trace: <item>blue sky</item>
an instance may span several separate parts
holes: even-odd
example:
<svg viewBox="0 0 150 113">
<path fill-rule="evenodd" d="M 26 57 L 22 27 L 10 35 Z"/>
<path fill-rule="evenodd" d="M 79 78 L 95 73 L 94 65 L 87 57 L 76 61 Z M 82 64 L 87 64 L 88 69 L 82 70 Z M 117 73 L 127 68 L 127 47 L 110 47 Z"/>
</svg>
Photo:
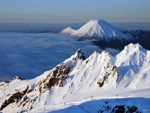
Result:
<svg viewBox="0 0 150 113">
<path fill-rule="evenodd" d="M 92 19 L 103 19 L 109 22 L 150 22 L 150 0 L 0 0 L 0 23 L 64 23 L 69 22 L 67 23 L 74 22 L 86 22 Z"/>
</svg>

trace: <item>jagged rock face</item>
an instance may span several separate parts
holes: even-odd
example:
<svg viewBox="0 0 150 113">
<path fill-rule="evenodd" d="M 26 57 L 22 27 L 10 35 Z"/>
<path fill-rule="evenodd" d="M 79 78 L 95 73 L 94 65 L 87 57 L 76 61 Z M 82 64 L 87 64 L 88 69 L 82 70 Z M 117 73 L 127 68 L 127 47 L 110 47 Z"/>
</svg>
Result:
<svg viewBox="0 0 150 113">
<path fill-rule="evenodd" d="M 35 90 L 37 90 L 41 93 L 45 92 L 46 90 L 50 90 L 52 87 L 57 86 L 62 87 L 65 85 L 63 84 L 66 79 L 69 78 L 69 75 L 68 75 L 73 67 L 79 59 L 80 60 L 85 60 L 85 58 L 84 53 L 80 50 L 82 49 L 79 49 L 72 58 L 71 61 L 72 61 L 71 65 L 69 62 L 69 64 L 65 63 L 62 63 L 54 68 L 46 77 L 45 79 L 39 81 L 35 86 Z"/>
<path fill-rule="evenodd" d="M 24 91 L 20 92 L 19 91 L 15 93 L 14 93 L 6 100 L 2 103 L 0 110 L 2 110 L 10 104 L 14 102 L 17 103 L 21 100 L 21 99 L 26 93 L 28 89 L 29 88 L 25 89 Z"/>
<path fill-rule="evenodd" d="M 20 79 L 19 76 L 15 76 L 12 80 L 12 81 L 18 79 Z"/>
<path fill-rule="evenodd" d="M 102 74 L 101 78 L 97 81 L 98 86 L 101 87 L 102 87 L 109 82 L 109 77 L 111 79 L 112 78 L 116 78 L 116 82 L 115 80 L 116 84 L 116 88 L 117 86 L 117 81 L 119 77 L 119 73 L 115 66 L 110 66 L 112 67 L 107 67 L 107 71 L 103 74 Z"/>
<path fill-rule="evenodd" d="M 35 90 L 39 90 L 40 93 L 42 93 L 47 90 L 49 90 L 53 87 L 56 86 L 63 87 L 63 82 L 69 77 L 68 75 L 72 67 L 72 66 L 67 65 L 63 64 L 61 64 L 57 66 L 47 75 L 48 76 L 44 79 L 39 81 L 35 86 Z"/>
<path fill-rule="evenodd" d="M 81 60 L 79 59 L 85 60 L 85 58 L 84 54 L 81 50 L 80 48 L 76 53 L 76 57 L 72 60 Z"/>
<path fill-rule="evenodd" d="M 13 103 L 17 103 L 15 104 L 19 103 L 23 96 L 27 93 L 28 89 L 28 85 L 26 83 L 28 82 L 22 81 L 18 78 L 20 77 L 14 77 L 13 80 L 12 79 L 10 83 L 6 83 L 2 82 L 4 83 L 0 86 L 0 110 L 2 110 L 9 105 Z M 6 98 L 1 98 L 4 97 Z"/>
</svg>

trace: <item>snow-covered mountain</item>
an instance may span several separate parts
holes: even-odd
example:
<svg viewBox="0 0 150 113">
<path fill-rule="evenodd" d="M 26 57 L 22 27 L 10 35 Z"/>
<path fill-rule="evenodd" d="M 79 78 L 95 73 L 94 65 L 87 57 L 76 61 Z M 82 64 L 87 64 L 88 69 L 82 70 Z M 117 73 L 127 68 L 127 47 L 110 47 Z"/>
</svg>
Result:
<svg viewBox="0 0 150 113">
<path fill-rule="evenodd" d="M 60 32 L 62 33 L 66 33 L 70 34 L 76 31 L 76 30 L 70 27 L 69 27 L 65 28 L 65 29 Z"/>
<path fill-rule="evenodd" d="M 105 40 L 109 40 L 116 39 L 120 40 L 124 39 L 129 40 L 127 39 L 132 39 L 132 36 L 131 35 L 122 33 L 122 32 L 111 25 L 110 24 L 103 20 L 92 20 L 90 21 L 84 25 L 79 29 L 73 32 L 71 35 L 76 36 L 84 37 L 89 38 L 97 38 Z"/>
<path fill-rule="evenodd" d="M 120 76 L 120 81 L 119 79 L 118 83 L 120 87 L 124 87 L 137 88 L 149 88 L 150 84 L 149 85 L 150 75 L 150 51 L 147 50 L 142 47 L 141 45 L 137 44 L 132 44 L 132 43 L 130 44 L 124 48 L 124 50 L 119 53 L 116 57 L 115 64 L 118 68 L 117 68 L 121 75 L 123 75 L 124 76 Z"/>
<path fill-rule="evenodd" d="M 0 108 L 3 113 L 14 112 L 14 113 L 19 112 L 23 110 L 26 110 L 30 112 L 45 112 L 43 111 L 49 112 L 54 110 L 63 109 L 66 105 L 68 106 L 80 104 L 87 101 L 92 100 L 96 100 L 104 98 L 113 98 L 120 97 L 124 98 L 129 97 L 142 97 L 149 98 L 150 92 L 150 51 L 143 48 L 138 44 L 130 44 L 124 48 L 124 50 L 114 57 L 110 55 L 106 50 L 101 53 L 96 52 L 96 51 L 87 58 L 85 58 L 84 53 L 80 49 L 73 55 L 62 63 L 58 65 L 51 70 L 45 72 L 41 75 L 33 79 L 29 80 L 22 80 L 16 77 L 8 83 L 4 82 L 0 82 Z M 82 108 L 79 109 L 83 111 L 80 113 L 88 113 Z M 150 102 L 146 101 L 148 102 L 144 104 L 150 104 Z"/>
</svg>

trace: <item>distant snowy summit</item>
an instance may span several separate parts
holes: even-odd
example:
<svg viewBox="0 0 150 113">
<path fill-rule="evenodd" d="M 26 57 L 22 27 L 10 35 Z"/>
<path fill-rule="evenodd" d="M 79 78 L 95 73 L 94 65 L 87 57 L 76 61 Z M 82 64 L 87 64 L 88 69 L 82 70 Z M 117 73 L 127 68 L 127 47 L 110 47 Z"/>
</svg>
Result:
<svg viewBox="0 0 150 113">
<path fill-rule="evenodd" d="M 76 31 L 76 30 L 70 27 L 69 27 L 65 28 L 65 29 L 60 32 L 62 33 L 69 33 L 70 34 Z"/>
<path fill-rule="evenodd" d="M 77 36 L 87 38 L 96 38 L 104 40 L 115 40 L 113 39 L 124 40 L 122 39 L 128 40 L 134 38 L 131 35 L 127 34 L 126 34 L 115 28 L 115 27 L 103 20 L 92 20 L 90 21 L 81 27 L 80 29 L 76 30 L 73 29 L 69 27 L 63 30 L 62 33 L 69 33 L 73 36 Z"/>
</svg>

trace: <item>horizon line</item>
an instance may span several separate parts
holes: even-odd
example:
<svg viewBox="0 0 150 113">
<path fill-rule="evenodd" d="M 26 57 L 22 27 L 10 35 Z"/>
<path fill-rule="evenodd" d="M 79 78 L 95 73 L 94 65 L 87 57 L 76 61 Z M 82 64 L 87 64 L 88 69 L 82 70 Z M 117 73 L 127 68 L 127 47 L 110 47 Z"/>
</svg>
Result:
<svg viewBox="0 0 150 113">
<path fill-rule="evenodd" d="M 86 23 L 86 22 L 4 22 L 2 23 L 1 21 L 0 24 L 72 24 L 72 23 L 80 23 L 83 24 L 83 23 Z M 150 22 L 109 22 L 109 23 L 150 23 Z M 90 21 L 90 20 L 89 20 Z M 88 22 L 88 21 L 87 22 Z M 107 21 L 108 22 L 108 21 Z"/>
</svg>

